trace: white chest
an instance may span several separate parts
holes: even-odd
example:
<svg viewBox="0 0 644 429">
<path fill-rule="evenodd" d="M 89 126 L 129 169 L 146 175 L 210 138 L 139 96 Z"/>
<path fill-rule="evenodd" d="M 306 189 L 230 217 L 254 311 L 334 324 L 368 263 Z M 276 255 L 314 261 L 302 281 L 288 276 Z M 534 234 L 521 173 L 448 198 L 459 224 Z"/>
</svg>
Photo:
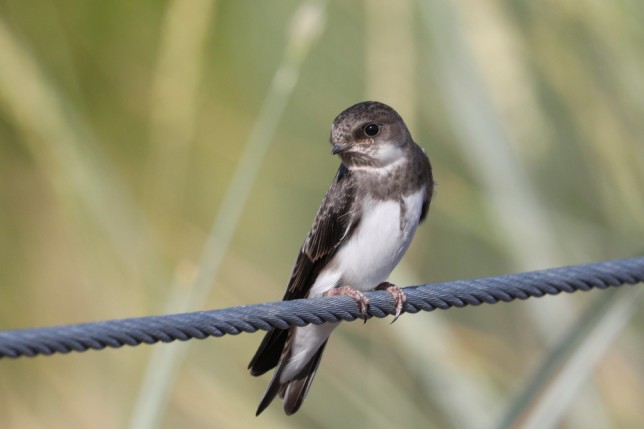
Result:
<svg viewBox="0 0 644 429">
<path fill-rule="evenodd" d="M 417 227 L 424 199 L 425 191 L 421 190 L 404 198 L 402 201 L 391 201 L 365 200 L 361 222 L 349 240 L 338 252 L 329 264 L 328 268 L 321 272 L 312 289 L 310 296 L 318 296 L 338 284 L 347 285 L 362 291 L 371 290 L 387 279 L 406 251 L 410 244 Z"/>
</svg>

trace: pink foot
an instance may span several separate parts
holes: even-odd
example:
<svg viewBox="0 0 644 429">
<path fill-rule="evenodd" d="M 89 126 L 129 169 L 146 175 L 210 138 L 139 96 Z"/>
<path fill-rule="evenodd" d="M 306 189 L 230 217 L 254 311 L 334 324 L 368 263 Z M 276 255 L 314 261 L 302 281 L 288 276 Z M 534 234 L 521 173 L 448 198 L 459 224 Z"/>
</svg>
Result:
<svg viewBox="0 0 644 429">
<path fill-rule="evenodd" d="M 361 315 L 361 317 L 366 324 L 367 318 L 367 308 L 369 304 L 369 300 L 359 291 L 347 285 L 333 288 L 324 293 L 323 296 L 348 296 L 354 299 L 358 304 Z"/>
<path fill-rule="evenodd" d="M 406 296 L 403 290 L 392 284 L 388 282 L 383 282 L 374 289 L 377 290 L 385 290 L 391 294 L 395 302 L 395 311 L 394 317 L 391 323 L 395 322 L 401 314 L 404 305 L 406 301 Z"/>
</svg>

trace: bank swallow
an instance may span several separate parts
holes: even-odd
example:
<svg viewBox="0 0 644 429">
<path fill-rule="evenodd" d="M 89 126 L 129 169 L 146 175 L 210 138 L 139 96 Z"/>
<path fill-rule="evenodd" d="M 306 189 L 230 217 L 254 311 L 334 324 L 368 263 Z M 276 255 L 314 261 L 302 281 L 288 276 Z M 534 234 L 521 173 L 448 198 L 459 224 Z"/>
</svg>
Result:
<svg viewBox="0 0 644 429">
<path fill-rule="evenodd" d="M 339 156 L 342 162 L 333 181 L 324 198 L 309 232 L 301 248 L 283 299 L 288 300 L 335 295 L 348 295 L 357 301 L 362 314 L 366 317 L 368 301 L 362 292 L 383 288 L 391 293 L 396 305 L 395 319 L 399 316 L 405 301 L 404 292 L 386 281 L 408 248 L 418 225 L 426 217 L 434 187 L 430 162 L 423 149 L 414 142 L 403 120 L 393 108 L 378 102 L 362 102 L 351 107 L 339 114 L 332 124 L 330 141 L 333 146 L 332 153 Z M 329 337 L 339 323 L 325 323 L 268 332 L 248 366 L 251 374 L 257 376 L 276 368 L 257 410 L 257 416 L 279 395 L 287 415 L 295 413 L 301 405 L 310 387 Z"/>
</svg>

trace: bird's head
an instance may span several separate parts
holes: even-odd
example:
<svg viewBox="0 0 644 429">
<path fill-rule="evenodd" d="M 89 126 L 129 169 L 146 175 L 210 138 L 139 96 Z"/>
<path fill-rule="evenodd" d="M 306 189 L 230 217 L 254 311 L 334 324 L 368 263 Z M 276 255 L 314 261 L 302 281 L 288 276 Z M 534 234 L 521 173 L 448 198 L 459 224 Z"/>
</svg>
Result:
<svg viewBox="0 0 644 429">
<path fill-rule="evenodd" d="M 395 110 L 383 103 L 370 101 L 357 104 L 340 113 L 332 124 L 330 142 L 333 146 L 332 153 L 339 155 L 346 167 L 384 167 L 404 158 L 405 148 L 412 142 L 410 134 L 403 120 Z"/>
</svg>

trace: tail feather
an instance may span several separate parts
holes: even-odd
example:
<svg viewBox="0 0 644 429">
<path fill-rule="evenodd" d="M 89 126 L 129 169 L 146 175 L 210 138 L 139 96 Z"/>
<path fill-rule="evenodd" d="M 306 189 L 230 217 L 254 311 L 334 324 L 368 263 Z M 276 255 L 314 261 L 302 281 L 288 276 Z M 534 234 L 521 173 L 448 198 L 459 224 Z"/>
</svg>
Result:
<svg viewBox="0 0 644 429">
<path fill-rule="evenodd" d="M 283 396 L 285 413 L 288 415 L 294 414 L 300 407 L 305 399 L 313 380 L 320 362 L 323 353 L 328 340 L 327 339 L 320 347 L 309 363 L 295 379 L 288 383 L 288 386 L 284 392 Z"/>
<path fill-rule="evenodd" d="M 278 367 L 273 375 L 271 380 L 257 409 L 256 416 L 258 416 L 274 399 L 279 393 L 279 397 L 284 400 L 284 409 L 286 414 L 290 415 L 296 412 L 302 404 L 307 394 L 315 375 L 327 342 L 326 340 L 306 365 L 294 378 L 286 382 L 281 382 L 280 378 L 288 360 L 286 353 L 279 363 Z"/>
<path fill-rule="evenodd" d="M 277 370 L 268 386 L 260 403 L 256 412 L 256 416 L 259 416 L 268 406 L 282 389 L 285 385 L 280 384 L 277 378 Z"/>
</svg>

